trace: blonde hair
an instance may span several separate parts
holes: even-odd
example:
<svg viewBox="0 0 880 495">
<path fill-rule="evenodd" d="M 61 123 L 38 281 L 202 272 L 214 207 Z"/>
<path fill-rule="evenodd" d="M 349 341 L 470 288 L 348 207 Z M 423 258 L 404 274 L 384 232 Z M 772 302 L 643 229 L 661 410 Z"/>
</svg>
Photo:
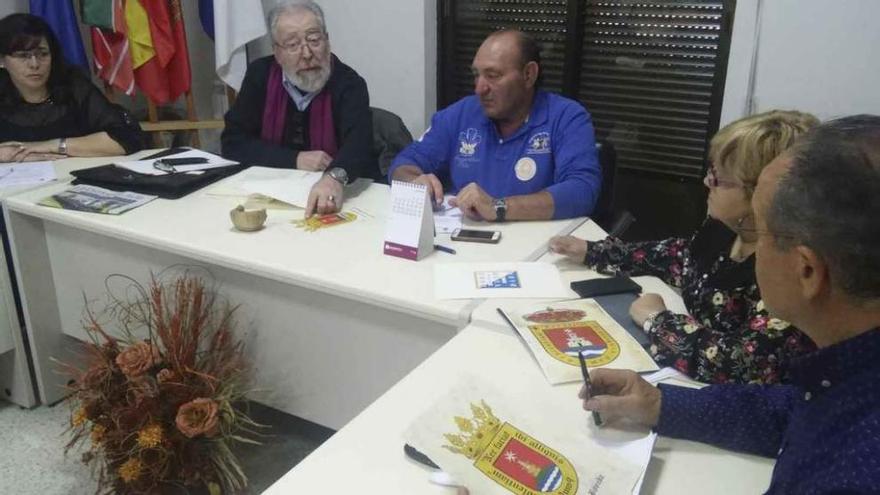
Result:
<svg viewBox="0 0 880 495">
<path fill-rule="evenodd" d="M 712 165 L 717 169 L 731 174 L 741 182 L 750 197 L 753 192 L 759 176 L 764 167 L 792 145 L 797 138 L 813 127 L 819 124 L 819 120 L 811 114 L 797 111 L 772 110 L 738 120 L 722 128 L 710 141 L 709 158 Z"/>
</svg>

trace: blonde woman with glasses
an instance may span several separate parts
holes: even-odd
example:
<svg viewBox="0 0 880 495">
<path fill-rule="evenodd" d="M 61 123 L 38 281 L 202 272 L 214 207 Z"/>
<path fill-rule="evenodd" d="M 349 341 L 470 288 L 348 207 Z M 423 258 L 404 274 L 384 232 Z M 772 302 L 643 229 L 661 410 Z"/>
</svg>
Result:
<svg viewBox="0 0 880 495">
<path fill-rule="evenodd" d="M 761 299 L 754 272 L 756 236 L 750 202 L 758 177 L 765 166 L 794 143 L 799 136 L 819 122 L 813 115 L 792 111 L 771 111 L 739 120 L 721 129 L 711 141 L 709 153 L 710 164 L 704 183 L 708 189 L 708 218 L 691 238 L 674 238 L 657 241 L 626 243 L 611 237 L 599 242 L 588 242 L 571 236 L 551 238 L 550 248 L 599 271 L 633 275 L 654 275 L 680 290 L 689 314 L 677 314 L 667 309 L 658 294 L 644 294 L 631 305 L 630 314 L 649 336 L 651 354 L 659 364 L 671 366 L 700 381 L 711 383 L 774 383 L 788 380 L 788 366 L 792 359 L 815 348 L 806 336 L 786 322 L 769 316 Z"/>
</svg>

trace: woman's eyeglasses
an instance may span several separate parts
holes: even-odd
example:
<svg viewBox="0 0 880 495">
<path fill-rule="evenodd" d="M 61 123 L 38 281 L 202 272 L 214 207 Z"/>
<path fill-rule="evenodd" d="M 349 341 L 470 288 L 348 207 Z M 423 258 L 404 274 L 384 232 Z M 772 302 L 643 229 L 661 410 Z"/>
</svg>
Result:
<svg viewBox="0 0 880 495">
<path fill-rule="evenodd" d="M 51 52 L 47 49 L 40 48 L 32 50 L 23 50 L 12 52 L 9 56 L 19 61 L 24 62 L 34 59 L 40 62 L 47 61 L 51 56 Z"/>
<path fill-rule="evenodd" d="M 743 186 L 741 183 L 724 179 L 720 179 L 717 175 L 716 170 L 714 166 L 710 166 L 707 170 L 706 176 L 704 181 L 707 186 L 713 188 L 723 187 L 730 188 L 739 188 Z"/>
</svg>

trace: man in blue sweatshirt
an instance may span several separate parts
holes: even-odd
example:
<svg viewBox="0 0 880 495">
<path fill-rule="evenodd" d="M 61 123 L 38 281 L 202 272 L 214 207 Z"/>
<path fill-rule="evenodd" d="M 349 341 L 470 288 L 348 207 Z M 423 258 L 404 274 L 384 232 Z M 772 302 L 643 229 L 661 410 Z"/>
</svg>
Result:
<svg viewBox="0 0 880 495">
<path fill-rule="evenodd" d="M 632 371 L 597 369 L 592 374 L 592 398 L 582 389 L 583 408 L 601 413 L 609 423 L 622 419 L 652 427 L 661 435 L 699 441 L 738 451 L 777 458 L 767 494 L 876 494 L 880 485 L 880 264 L 880 221 L 880 116 L 859 115 L 824 123 L 803 136 L 798 144 L 763 169 L 752 199 L 756 227 L 743 232 L 757 239 L 756 272 L 764 303 L 772 314 L 797 326 L 817 344 L 818 350 L 792 362 L 791 383 L 784 385 L 714 385 L 698 390 L 662 384 L 657 389 Z"/>
<path fill-rule="evenodd" d="M 388 176 L 394 180 L 425 184 L 434 202 L 442 202 L 444 192 L 457 195 L 452 201 L 470 218 L 489 221 L 558 219 L 590 215 L 600 192 L 601 175 L 590 116 L 578 102 L 538 89 L 541 68 L 539 47 L 531 37 L 519 31 L 503 30 L 489 36 L 477 52 L 472 65 L 475 82 L 475 95 L 466 97 L 434 115 L 431 126 L 422 137 L 399 154 L 391 165 Z"/>
</svg>

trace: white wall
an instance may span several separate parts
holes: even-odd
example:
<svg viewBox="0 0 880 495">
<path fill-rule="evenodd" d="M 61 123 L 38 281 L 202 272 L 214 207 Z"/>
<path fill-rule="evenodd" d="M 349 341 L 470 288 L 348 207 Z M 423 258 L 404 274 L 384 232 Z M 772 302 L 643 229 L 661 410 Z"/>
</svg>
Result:
<svg viewBox="0 0 880 495">
<path fill-rule="evenodd" d="M 25 13 L 29 12 L 29 4 L 28 0 L 0 0 L 0 18 L 13 13 Z"/>
<path fill-rule="evenodd" d="M 424 131 L 436 108 L 437 27 L 436 0 L 316 0 L 324 9 L 332 50 L 341 60 L 355 70 L 366 80 L 372 106 L 384 108 L 400 115 L 412 134 L 418 136 Z M 269 54 L 272 48 L 267 40 L 249 46 L 249 57 L 253 58 Z M 275 0 L 262 0 L 267 12 Z"/>
<path fill-rule="evenodd" d="M 372 105 L 390 110 L 400 115 L 412 133 L 417 136 L 425 130 L 436 105 L 436 0 L 319 0 L 324 9 L 333 51 L 347 64 L 351 66 L 367 81 Z"/>
<path fill-rule="evenodd" d="M 722 125 L 751 113 L 778 108 L 808 111 L 824 119 L 858 113 L 880 114 L 880 32 L 877 26 L 880 15 L 880 0 L 738 0 L 722 114 Z M 749 71 L 753 65 L 754 72 L 750 99 Z"/>
</svg>

